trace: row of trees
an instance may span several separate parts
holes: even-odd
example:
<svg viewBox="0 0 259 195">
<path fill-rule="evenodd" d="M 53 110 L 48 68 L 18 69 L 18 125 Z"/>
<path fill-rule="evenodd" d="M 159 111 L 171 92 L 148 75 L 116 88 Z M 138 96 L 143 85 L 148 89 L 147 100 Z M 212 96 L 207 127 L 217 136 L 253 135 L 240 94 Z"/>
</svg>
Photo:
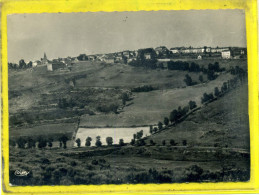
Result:
<svg viewBox="0 0 259 195">
<path fill-rule="evenodd" d="M 8 63 L 8 68 L 11 69 L 22 69 L 31 68 L 32 67 L 32 63 L 30 60 L 30 62 L 26 64 L 26 63 L 22 58 L 19 62 L 19 64 L 13 63 Z"/>
<path fill-rule="evenodd" d="M 9 145 L 14 147 L 17 145 L 18 148 L 25 148 L 27 145 L 27 148 L 36 148 L 36 146 L 41 149 L 42 148 L 46 148 L 47 146 L 50 148 L 52 148 L 53 144 L 53 138 L 45 138 L 41 136 L 40 136 L 36 139 L 34 139 L 30 137 L 20 137 L 16 140 L 10 139 L 10 141 Z M 65 135 L 63 135 L 58 138 L 59 144 L 60 147 L 67 148 L 67 141 L 70 139 Z"/>
<path fill-rule="evenodd" d="M 227 81 L 228 82 L 224 82 L 221 87 L 221 90 L 217 87 L 214 88 L 214 94 L 212 93 L 206 94 L 208 93 L 204 93 L 202 98 L 201 99 L 201 103 L 203 103 L 203 104 L 211 100 L 213 100 L 213 99 L 223 95 L 230 90 L 236 87 L 238 83 L 238 77 L 236 77 L 232 79 Z"/>
<path fill-rule="evenodd" d="M 197 105 L 195 101 L 189 101 L 188 105 L 182 108 L 183 107 L 179 106 L 178 109 L 175 109 L 170 113 L 169 118 L 167 117 L 164 118 L 164 125 L 160 120 L 157 125 L 159 127 L 150 128 L 150 134 L 156 133 L 157 132 L 163 129 L 163 126 L 168 126 L 170 122 L 172 124 L 176 122 L 186 115 L 189 111 L 190 110 L 192 110 L 197 107 Z"/>
<path fill-rule="evenodd" d="M 101 138 L 102 137 L 98 136 L 96 138 L 95 146 L 100 147 L 102 146 Z M 91 145 L 92 138 L 91 137 L 87 137 L 85 141 L 85 146 L 90 147 Z M 113 138 L 111 137 L 107 137 L 106 140 L 106 142 L 108 146 L 112 146 L 113 144 Z M 78 138 L 76 140 L 77 147 L 81 147 L 81 140 L 82 139 Z M 124 140 L 122 139 L 119 140 L 119 145 L 122 146 L 126 145 L 124 144 Z"/>
</svg>

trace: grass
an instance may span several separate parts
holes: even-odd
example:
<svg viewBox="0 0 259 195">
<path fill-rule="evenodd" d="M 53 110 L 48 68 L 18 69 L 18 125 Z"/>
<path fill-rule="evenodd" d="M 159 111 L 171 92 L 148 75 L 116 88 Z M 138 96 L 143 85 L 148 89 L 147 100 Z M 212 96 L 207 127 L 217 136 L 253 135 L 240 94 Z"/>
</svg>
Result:
<svg viewBox="0 0 259 195">
<path fill-rule="evenodd" d="M 94 115 L 90 116 L 86 115 L 81 116 L 81 126 L 98 126 L 102 127 L 109 126 L 135 126 L 156 125 L 159 121 L 163 121 L 164 117 L 168 117 L 171 111 L 179 106 L 183 107 L 187 105 L 190 100 L 195 101 L 200 106 L 201 98 L 204 92 L 209 93 L 214 92 L 214 87 L 221 87 L 222 83 L 232 78 L 232 75 L 226 74 L 221 74 L 216 80 L 206 83 L 193 86 L 186 87 L 173 89 L 157 90 L 148 92 L 134 93 L 133 100 L 129 102 L 127 102 L 128 106 L 124 107 L 123 111 L 119 114 L 99 115 Z"/>
<path fill-rule="evenodd" d="M 182 145 L 182 140 L 187 140 L 188 145 L 201 146 L 209 146 L 214 147 L 215 143 L 222 147 L 243 148 L 248 149 L 250 144 L 249 129 L 248 106 L 248 89 L 247 84 L 245 84 L 222 97 L 199 110 L 189 116 L 182 122 L 160 133 L 155 134 L 147 140 L 151 139 L 157 143 L 161 144 L 162 140 L 166 140 L 168 145 L 171 139 L 172 139 L 180 145 Z"/>
</svg>

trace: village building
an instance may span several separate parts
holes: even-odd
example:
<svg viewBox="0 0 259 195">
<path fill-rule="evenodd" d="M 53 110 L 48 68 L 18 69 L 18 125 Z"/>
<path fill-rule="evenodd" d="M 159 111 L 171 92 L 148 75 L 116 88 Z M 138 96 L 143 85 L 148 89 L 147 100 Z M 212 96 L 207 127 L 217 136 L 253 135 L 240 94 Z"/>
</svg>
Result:
<svg viewBox="0 0 259 195">
<path fill-rule="evenodd" d="M 202 57 L 203 56 L 199 55 L 198 54 L 197 59 L 202 59 Z"/>
<path fill-rule="evenodd" d="M 225 59 L 230 59 L 231 57 L 231 51 L 229 50 L 225 50 L 221 52 L 222 58 Z"/>
<path fill-rule="evenodd" d="M 165 46 L 162 46 L 155 48 L 155 51 L 158 57 L 168 57 L 170 53 L 170 52 Z"/>
<path fill-rule="evenodd" d="M 145 53 L 144 55 L 144 59 L 149 60 L 151 59 L 151 53 Z"/>
<path fill-rule="evenodd" d="M 97 59 L 97 56 L 95 55 L 88 55 L 88 60 L 93 61 Z"/>
<path fill-rule="evenodd" d="M 125 56 L 126 58 L 130 58 L 130 51 L 124 51 L 122 52 L 123 56 Z"/>
<path fill-rule="evenodd" d="M 47 64 L 47 69 L 48 71 L 52 71 L 64 69 L 66 68 L 66 64 L 62 62 L 52 62 Z"/>
<path fill-rule="evenodd" d="M 34 61 L 32 64 L 32 67 L 36 67 L 41 65 L 41 61 L 37 60 L 38 61 Z"/>
</svg>

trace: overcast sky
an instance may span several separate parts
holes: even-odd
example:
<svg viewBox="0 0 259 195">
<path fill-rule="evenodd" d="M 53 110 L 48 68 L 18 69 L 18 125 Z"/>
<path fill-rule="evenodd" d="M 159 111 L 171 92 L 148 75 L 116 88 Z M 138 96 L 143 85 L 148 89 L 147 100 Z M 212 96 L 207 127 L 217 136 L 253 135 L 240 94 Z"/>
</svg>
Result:
<svg viewBox="0 0 259 195">
<path fill-rule="evenodd" d="M 148 47 L 167 46 L 168 48 L 180 46 L 191 46 L 195 47 L 202 46 L 246 46 L 245 27 L 245 13 L 241 10 L 198 10 L 194 11 L 153 11 L 147 12 L 143 11 L 137 12 L 103 12 L 93 13 L 89 12 L 85 13 L 63 13 L 25 14 L 21 14 L 9 15 L 7 19 L 8 31 L 8 56 L 9 62 L 18 62 L 21 58 L 27 61 L 41 59 L 45 51 L 49 59 L 60 57 L 77 56 L 82 53 L 90 54 L 105 53 L 126 50 L 133 50 Z"/>
</svg>

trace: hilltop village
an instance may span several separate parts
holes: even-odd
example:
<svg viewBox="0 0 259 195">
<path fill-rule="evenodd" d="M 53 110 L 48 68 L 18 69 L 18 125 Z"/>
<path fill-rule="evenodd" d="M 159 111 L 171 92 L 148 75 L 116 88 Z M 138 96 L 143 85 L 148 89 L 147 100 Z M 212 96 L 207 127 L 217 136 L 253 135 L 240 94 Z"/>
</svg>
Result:
<svg viewBox="0 0 259 195">
<path fill-rule="evenodd" d="M 46 53 L 44 53 L 44 57 L 39 60 L 26 62 L 22 58 L 19 62 L 19 64 L 12 63 L 8 63 L 9 68 L 20 68 L 46 66 L 48 71 L 53 71 L 57 70 L 64 71 L 68 71 L 71 65 L 75 63 L 87 61 L 96 61 L 108 63 L 119 63 L 133 65 L 138 65 L 140 61 L 155 61 L 150 65 L 155 66 L 162 66 L 166 69 L 168 61 L 198 59 L 196 60 L 209 59 L 245 59 L 247 54 L 247 49 L 240 47 L 218 47 L 214 48 L 205 46 L 196 48 L 192 47 L 176 47 L 168 49 L 168 48 L 164 46 L 159 46 L 161 47 L 140 49 L 131 51 L 129 50 L 118 52 L 105 54 L 101 54 L 91 55 L 81 54 L 77 57 L 73 57 L 59 58 L 51 60 L 48 59 Z"/>
</svg>

